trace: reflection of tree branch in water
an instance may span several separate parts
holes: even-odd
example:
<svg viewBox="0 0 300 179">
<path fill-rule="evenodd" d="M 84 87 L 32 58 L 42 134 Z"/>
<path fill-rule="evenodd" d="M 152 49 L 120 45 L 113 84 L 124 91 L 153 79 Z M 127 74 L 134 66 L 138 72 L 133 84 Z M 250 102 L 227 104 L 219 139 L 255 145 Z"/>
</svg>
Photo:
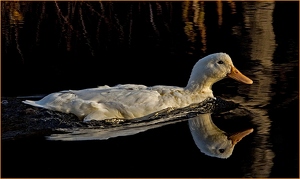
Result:
<svg viewBox="0 0 300 179">
<path fill-rule="evenodd" d="M 40 39 L 39 40 L 40 34 L 40 26 L 42 21 L 44 20 L 45 16 L 46 2 L 43 2 L 42 5 L 39 19 L 38 20 L 37 24 L 36 39 L 36 44 L 39 45 Z"/>
<path fill-rule="evenodd" d="M 110 45 L 117 45 L 112 43 L 112 38 L 118 39 L 118 43 L 128 45 L 132 44 L 132 31 L 139 26 L 134 24 L 143 23 L 153 29 L 155 36 L 159 36 L 160 32 L 166 28 L 169 32 L 170 20 L 172 13 L 172 4 L 169 2 L 132 2 L 131 4 L 125 3 L 126 5 L 119 9 L 120 3 L 110 2 L 25 2 L 1 2 L 3 7 L 2 14 L 2 25 L 9 27 L 1 31 L 5 36 L 5 47 L 12 43 L 16 43 L 15 49 L 19 53 L 22 60 L 26 59 L 23 54 L 23 46 L 18 42 L 23 40 L 25 33 L 30 25 L 36 27 L 34 38 L 35 44 L 28 46 L 33 47 L 43 45 L 46 38 L 52 35 L 59 38 L 54 38 L 55 43 L 59 47 L 63 44 L 68 52 L 74 47 L 73 43 L 74 39 L 85 41 L 84 45 L 86 45 L 91 55 L 95 55 L 97 48 L 105 48 Z M 50 26 L 55 28 L 53 34 L 43 35 L 44 29 Z M 30 24 L 22 29 L 23 23 Z M 89 19 L 96 23 L 89 23 Z M 48 16 L 52 13 L 57 16 Z M 153 33 L 150 31 L 144 31 L 147 33 Z M 121 14 L 126 14 L 125 18 Z M 24 19 L 25 16 L 29 18 Z M 141 17 L 147 17 L 142 19 Z M 146 26 L 140 26 L 143 28 Z"/>
<path fill-rule="evenodd" d="M 67 51 L 71 51 L 72 45 L 72 39 L 81 40 L 80 36 L 82 36 L 85 41 L 91 55 L 94 55 L 96 46 L 94 45 L 93 40 L 99 44 L 105 44 L 106 39 L 102 39 L 102 36 L 107 36 L 108 35 L 119 40 L 119 43 L 126 43 L 130 45 L 132 42 L 132 37 L 133 23 L 139 23 L 139 13 L 147 14 L 149 16 L 149 20 L 147 20 L 149 27 L 152 28 L 157 36 L 159 35 L 159 30 L 157 24 L 162 22 L 168 29 L 170 21 L 166 22 L 162 11 L 171 11 L 171 6 L 169 2 L 158 3 L 144 2 L 133 3 L 128 6 L 122 7 L 122 12 L 118 8 L 119 3 L 109 2 L 56 2 L 18 2 L 1 2 L 2 6 L 4 7 L 2 11 L 2 25 L 14 30 L 5 29 L 1 31 L 5 36 L 6 42 L 6 47 L 14 41 L 16 49 L 20 55 L 22 60 L 27 59 L 23 55 L 22 50 L 23 47 L 19 44 L 19 40 L 24 37 L 20 28 L 23 23 L 32 23 L 36 27 L 34 36 L 36 43 L 33 45 L 39 46 L 42 39 L 42 33 L 46 27 L 44 24 L 46 22 L 52 26 L 58 25 L 60 29 L 60 37 L 56 40 L 59 47 L 63 42 L 66 46 Z M 87 24 L 90 17 L 98 26 Z M 142 7 L 145 7 L 142 12 L 137 9 Z M 55 12 L 56 16 L 50 16 L 51 12 Z M 109 29 L 108 33 L 102 30 Z M 39 14 L 36 18 L 34 13 Z M 28 18 L 24 19 L 25 14 Z M 32 22 L 28 21 L 31 17 Z M 14 38 L 8 37 L 14 35 Z M 93 31 L 95 26 L 96 31 Z M 157 18 L 158 16 L 163 18 Z"/>
<path fill-rule="evenodd" d="M 61 37 L 62 39 L 62 36 L 65 32 L 66 47 L 68 52 L 69 51 L 71 50 L 71 32 L 75 30 L 70 22 L 71 18 L 70 17 L 70 3 L 68 3 L 68 15 L 66 16 L 63 15 L 61 10 L 57 2 L 55 0 L 55 6 L 57 11 L 58 19 L 61 25 L 62 30 Z M 67 30 L 64 28 L 65 24 L 68 26 Z M 73 12 L 72 14 L 74 17 L 74 11 L 71 12 Z M 63 21 L 61 20 L 62 18 L 63 20 Z M 57 43 L 60 44 L 60 43 L 61 42 Z M 76 6 L 76 1 L 75 4 Z M 64 24 L 63 22 L 64 20 Z"/>
<path fill-rule="evenodd" d="M 24 59 L 23 54 L 20 47 L 19 42 L 19 29 L 17 25 L 14 29 L 15 29 L 15 37 L 16 47 L 21 57 L 23 63 L 24 63 Z"/>
<path fill-rule="evenodd" d="M 156 27 L 156 25 L 153 19 L 155 19 L 153 17 L 153 13 L 151 3 L 149 3 L 149 7 L 150 17 L 150 21 L 154 30 L 158 35 L 159 33 L 159 32 Z"/>
<path fill-rule="evenodd" d="M 87 33 L 85 24 L 83 19 L 82 8 L 81 9 L 82 5 L 82 1 L 80 4 L 79 11 L 79 16 L 81 23 L 83 31 L 83 35 L 87 42 L 85 43 L 88 45 L 91 55 L 94 56 L 94 54 L 93 49 L 92 49 L 90 40 L 88 36 L 88 33 Z"/>
<path fill-rule="evenodd" d="M 2 9 L 1 13 L 2 17 L 1 22 L 2 26 L 6 26 L 6 29 L 10 29 L 8 30 L 4 30 L 5 28 L 2 29 L 2 33 L 4 33 L 6 38 L 4 39 L 8 42 L 7 46 L 8 45 L 12 42 L 11 41 L 12 38 L 8 36 L 14 36 L 14 38 L 13 38 L 16 45 L 16 48 L 21 58 L 23 64 L 24 62 L 24 58 L 20 45 L 19 41 L 20 39 L 19 32 L 22 27 L 24 23 L 24 13 L 21 8 L 24 4 L 20 2 L 1 2 Z"/>
<path fill-rule="evenodd" d="M 63 19 L 66 25 L 67 24 L 70 28 L 72 30 L 73 30 L 73 26 L 72 25 L 69 21 L 69 20 L 68 16 L 64 16 L 61 11 L 61 10 L 56 1 L 53 3 L 55 3 L 56 9 L 59 17 Z M 60 21 L 62 26 L 63 27 L 64 27 L 63 23 L 61 22 L 63 21 Z M 63 33 L 65 31 L 64 28 L 63 29 Z"/>
</svg>

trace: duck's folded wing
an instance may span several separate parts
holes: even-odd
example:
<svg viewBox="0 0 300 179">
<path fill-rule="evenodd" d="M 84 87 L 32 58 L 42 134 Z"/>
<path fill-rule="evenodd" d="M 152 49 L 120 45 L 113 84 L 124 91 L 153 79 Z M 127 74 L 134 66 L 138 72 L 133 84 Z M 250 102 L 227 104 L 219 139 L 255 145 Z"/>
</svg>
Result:
<svg viewBox="0 0 300 179">
<path fill-rule="evenodd" d="M 143 85 L 125 84 L 127 85 L 117 85 L 112 87 L 106 86 L 102 86 L 95 88 L 91 88 L 80 90 L 69 90 L 69 92 L 76 94 L 77 97 L 84 100 L 102 101 L 109 101 L 113 99 L 118 96 L 122 96 L 123 95 L 133 93 L 131 92 L 136 91 L 145 90 L 147 87 Z"/>
</svg>

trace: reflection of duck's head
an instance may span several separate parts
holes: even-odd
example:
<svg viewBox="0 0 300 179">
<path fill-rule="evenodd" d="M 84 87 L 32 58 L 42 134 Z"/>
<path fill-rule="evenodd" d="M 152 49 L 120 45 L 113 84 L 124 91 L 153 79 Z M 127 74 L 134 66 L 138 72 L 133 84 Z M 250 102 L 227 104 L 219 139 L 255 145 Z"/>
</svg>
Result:
<svg viewBox="0 0 300 179">
<path fill-rule="evenodd" d="M 244 137 L 249 134 L 253 132 L 253 129 L 250 129 L 235 133 L 235 134 L 230 135 L 225 132 L 221 130 L 212 122 L 211 118 L 211 114 L 202 114 L 190 120 L 189 121 L 189 127 L 194 140 L 194 141 L 199 149 L 204 153 L 209 156 L 221 158 L 227 158 L 231 156 L 235 145 L 238 142 Z"/>
</svg>

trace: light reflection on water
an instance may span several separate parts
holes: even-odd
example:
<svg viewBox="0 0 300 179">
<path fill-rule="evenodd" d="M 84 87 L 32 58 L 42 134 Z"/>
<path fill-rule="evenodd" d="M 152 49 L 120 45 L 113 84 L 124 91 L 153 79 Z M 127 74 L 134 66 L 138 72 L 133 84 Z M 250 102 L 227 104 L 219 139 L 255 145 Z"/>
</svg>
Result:
<svg viewBox="0 0 300 179">
<path fill-rule="evenodd" d="M 244 7 L 247 13 L 245 15 L 245 26 L 249 27 L 251 40 L 250 51 L 251 59 L 257 59 L 262 66 L 259 66 L 257 70 L 254 66 L 255 83 L 250 88 L 248 95 L 252 100 L 246 101 L 246 106 L 258 106 L 262 107 L 270 103 L 271 99 L 271 86 L 274 80 L 272 75 L 273 65 L 272 61 L 276 45 L 274 32 L 272 26 L 273 18 L 274 2 L 270 1 L 271 2 L 254 3 L 253 7 L 245 2 Z M 269 143 L 271 123 L 270 118 L 266 109 L 255 108 L 251 107 L 252 109 L 257 115 L 252 121 L 257 127 L 257 134 L 254 139 L 257 146 L 253 151 L 253 162 L 251 167 L 245 175 L 245 177 L 269 177 L 273 164 L 273 158 L 276 156 L 272 150 L 272 144 Z"/>
<path fill-rule="evenodd" d="M 253 134 L 252 158 L 244 167 L 243 177 L 270 177 L 272 172 L 272 168 L 276 165 L 275 160 L 278 155 L 274 150 L 275 147 L 271 141 L 273 123 L 274 119 L 270 117 L 270 105 L 272 105 L 272 99 L 280 95 L 287 98 L 286 103 L 293 100 L 298 100 L 298 90 L 288 91 L 283 88 L 290 88 L 289 80 L 293 79 L 296 73 L 295 69 L 298 65 L 298 43 L 290 39 L 288 41 L 290 52 L 284 52 L 296 57 L 297 59 L 288 60 L 278 52 L 278 42 L 274 30 L 274 9 L 280 5 L 272 1 L 264 2 L 239 2 L 229 1 L 223 2 L 183 1 L 181 5 L 182 34 L 178 33 L 185 41 L 189 42 L 183 46 L 189 51 L 182 53 L 187 53 L 182 59 L 189 58 L 217 51 L 225 51 L 229 49 L 233 57 L 247 56 L 244 62 L 239 60 L 237 67 L 246 64 L 241 71 L 254 80 L 253 84 L 249 86 L 239 84 L 235 84 L 231 81 L 220 82 L 220 84 L 226 84 L 228 88 L 236 89 L 238 91 L 223 95 L 238 103 L 250 111 L 253 115 L 251 121 L 255 127 Z M 138 21 L 135 17 L 144 15 L 150 26 L 156 35 L 161 37 L 165 35 L 161 32 L 166 29 L 175 31 L 172 25 L 175 15 L 170 15 L 170 19 L 163 22 L 163 29 L 159 20 L 163 18 L 165 14 L 172 14 L 176 6 L 171 3 L 155 3 L 149 4 L 145 3 L 141 3 L 129 6 L 126 11 L 127 19 L 117 20 L 123 15 L 113 8 L 113 4 L 107 4 L 101 1 L 99 4 L 100 9 L 94 10 L 101 12 L 97 27 L 97 33 L 96 38 L 99 43 L 98 47 L 104 47 L 100 44 L 109 43 L 105 48 L 110 48 L 112 44 L 120 44 L 118 40 L 122 39 L 122 43 L 128 41 L 128 45 L 133 45 L 136 39 L 140 37 L 135 34 Z M 24 23 L 21 11 L 17 5 L 11 8 L 10 24 L 15 27 Z M 232 24 L 228 24 L 228 14 L 235 15 L 242 13 L 242 20 L 237 23 Z M 70 35 L 66 38 L 67 51 L 73 51 L 71 40 L 74 37 Z M 214 11 L 216 18 L 209 17 L 212 13 L 207 11 L 209 3 L 216 5 Z M 234 45 L 224 43 L 227 39 L 223 37 L 233 36 L 238 44 Z M 64 24 L 62 27 L 63 33 L 71 34 L 70 26 Z M 108 34 L 99 33 L 105 25 L 109 26 Z M 286 61 L 283 63 L 274 63 L 279 57 Z M 230 30 L 223 36 L 218 33 L 229 30 L 223 26 L 230 27 Z M 106 13 L 116 14 L 113 17 L 107 18 Z M 87 30 L 81 38 L 88 39 Z M 172 35 L 173 42 L 182 43 Z M 174 51 L 185 51 L 174 46 L 175 50 L 170 53 L 175 53 Z M 213 28 L 210 24 L 212 19 L 216 25 Z M 280 89 L 273 89 L 274 85 L 278 86 L 281 83 Z M 82 12 L 81 17 L 85 17 L 89 13 Z M 85 41 L 91 48 L 92 43 L 89 41 Z M 224 92 L 216 87 L 215 92 Z M 108 36 L 109 40 L 105 41 L 103 36 Z M 43 6 L 42 15 L 45 11 L 45 2 Z M 38 27 L 42 27 L 42 23 L 39 21 Z M 22 54 L 19 45 L 17 50 Z M 60 15 L 60 23 L 64 22 Z M 97 50 L 90 49 L 92 50 L 88 50 L 97 53 Z M 233 58 L 234 63 L 239 59 Z M 75 7 L 75 5 L 71 7 L 72 12 Z M 9 39 L 9 35 L 5 35 L 5 38 Z M 8 31 L 4 31 L 4 35 L 8 33 Z M 216 35 L 219 39 L 213 39 Z M 64 8 L 57 3 L 61 9 Z M 237 49 L 236 46 L 243 46 Z M 18 33 L 15 38 L 19 38 Z M 36 39 L 38 44 L 40 39 Z M 41 16 L 40 20 L 45 18 Z M 284 103 L 275 105 L 284 105 Z M 291 75 L 287 74 L 291 71 Z"/>
</svg>

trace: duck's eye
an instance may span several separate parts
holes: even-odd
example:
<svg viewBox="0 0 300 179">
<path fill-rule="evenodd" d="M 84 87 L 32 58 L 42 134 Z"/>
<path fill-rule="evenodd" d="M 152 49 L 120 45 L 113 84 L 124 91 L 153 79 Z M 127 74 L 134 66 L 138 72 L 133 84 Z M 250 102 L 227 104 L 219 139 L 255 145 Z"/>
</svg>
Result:
<svg viewBox="0 0 300 179">
<path fill-rule="evenodd" d="M 223 64 L 224 62 L 220 60 L 221 61 L 216 62 L 219 64 Z"/>
<path fill-rule="evenodd" d="M 225 149 L 219 149 L 219 150 L 220 153 L 224 153 L 225 151 Z"/>
</svg>

